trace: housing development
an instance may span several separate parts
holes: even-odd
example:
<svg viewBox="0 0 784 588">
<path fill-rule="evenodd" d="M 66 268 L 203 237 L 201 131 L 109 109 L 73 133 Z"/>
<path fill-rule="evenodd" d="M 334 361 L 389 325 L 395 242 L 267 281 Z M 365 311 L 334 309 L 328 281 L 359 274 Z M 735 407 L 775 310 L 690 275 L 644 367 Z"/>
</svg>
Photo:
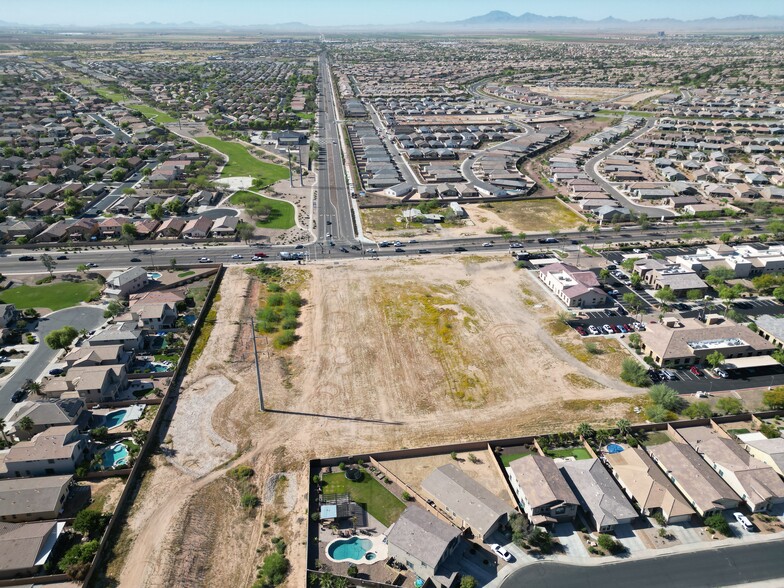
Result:
<svg viewBox="0 0 784 588">
<path fill-rule="evenodd" d="M 12 11 L 0 21 L 0 586 L 121 587 L 169 586 L 487 588 L 614 585 L 689 587 L 784 583 L 784 192 L 784 14 L 670 19 L 598 19 L 500 12 L 392 26 L 268 24 L 252 9 L 242 23 L 224 24 L 195 7 L 191 23 L 92 24 L 84 2 L 81 25 L 29 23 Z"/>
</svg>

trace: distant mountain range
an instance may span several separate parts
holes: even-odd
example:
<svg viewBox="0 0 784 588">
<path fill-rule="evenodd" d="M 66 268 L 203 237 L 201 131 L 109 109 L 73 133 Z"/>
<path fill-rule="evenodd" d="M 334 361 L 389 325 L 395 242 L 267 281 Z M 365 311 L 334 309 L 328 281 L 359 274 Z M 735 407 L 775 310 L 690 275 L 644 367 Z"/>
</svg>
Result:
<svg viewBox="0 0 784 588">
<path fill-rule="evenodd" d="M 139 22 L 128 24 L 115 24 L 103 26 L 91 26 L 64 24 L 29 25 L 0 21 L 0 28 L 12 28 L 22 30 L 40 30 L 97 32 L 109 30 L 215 30 L 244 32 L 257 31 L 304 33 L 345 31 L 349 32 L 382 31 L 423 32 L 541 32 L 647 32 L 662 31 L 675 33 L 690 32 L 767 32 L 784 31 L 784 16 L 769 16 L 739 15 L 723 18 L 709 18 L 694 20 L 682 20 L 671 18 L 662 18 L 631 21 L 610 17 L 599 20 L 590 20 L 567 16 L 545 16 L 527 12 L 518 16 L 502 11 L 494 10 L 482 15 L 451 22 L 420 22 L 405 24 L 379 24 L 336 26 L 317 26 L 294 22 L 276 24 L 228 25 L 218 22 L 204 23 L 185 22 L 177 23 Z"/>
</svg>

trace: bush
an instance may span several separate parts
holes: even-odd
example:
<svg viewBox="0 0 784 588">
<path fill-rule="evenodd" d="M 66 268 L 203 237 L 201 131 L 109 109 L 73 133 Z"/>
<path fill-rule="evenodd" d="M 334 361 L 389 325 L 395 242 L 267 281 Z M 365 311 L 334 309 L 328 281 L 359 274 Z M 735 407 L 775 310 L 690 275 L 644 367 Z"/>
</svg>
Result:
<svg viewBox="0 0 784 588">
<path fill-rule="evenodd" d="M 666 526 L 666 519 L 661 511 L 656 511 L 653 516 L 654 519 L 658 525 L 662 528 Z"/>
<path fill-rule="evenodd" d="M 250 509 L 254 508 L 259 506 L 261 502 L 257 496 L 251 492 L 244 492 L 241 497 L 241 503 L 242 507 Z"/>
<path fill-rule="evenodd" d="M 93 539 L 98 539 L 102 534 L 110 518 L 99 511 L 84 509 L 77 514 L 74 520 L 73 525 L 74 530 Z"/>
<path fill-rule="evenodd" d="M 357 577 L 358 573 L 358 567 L 354 564 L 350 564 L 347 570 L 347 575 L 350 577 Z"/>
<path fill-rule="evenodd" d="M 401 497 L 403 500 L 404 501 L 411 501 L 413 500 L 413 496 L 406 491 L 404 491 L 403 493 L 402 491 Z"/>
<path fill-rule="evenodd" d="M 664 384 L 654 384 L 649 391 L 649 397 L 655 404 L 660 406 L 669 411 L 674 411 L 679 409 L 683 403 L 676 391 Z"/>
<path fill-rule="evenodd" d="M 275 338 L 273 344 L 275 348 L 280 349 L 286 348 L 291 346 L 298 338 L 294 331 L 295 330 L 287 329 Z"/>
<path fill-rule="evenodd" d="M 646 417 L 649 421 L 657 423 L 664 422 L 670 420 L 670 413 L 660 405 L 654 405 L 646 408 Z"/>
<path fill-rule="evenodd" d="M 633 358 L 627 358 L 622 361 L 621 379 L 628 384 L 639 387 L 650 385 L 650 380 L 647 374 L 647 369 L 641 364 Z"/>
<path fill-rule="evenodd" d="M 725 414 L 740 414 L 743 410 L 743 404 L 739 399 L 731 397 L 722 397 L 716 402 L 716 407 Z"/>
<path fill-rule="evenodd" d="M 784 409 L 784 387 L 777 387 L 772 390 L 766 391 L 763 395 L 763 403 L 767 408 L 775 410 L 780 409 Z"/>
<path fill-rule="evenodd" d="M 759 430 L 766 438 L 771 439 L 780 438 L 780 432 L 778 427 L 769 423 L 764 423 L 760 426 Z"/>
<path fill-rule="evenodd" d="M 267 288 L 268 292 L 275 293 L 283 292 L 284 290 L 282 286 L 281 286 L 277 283 L 272 282 L 268 284 Z"/>
<path fill-rule="evenodd" d="M 253 476 L 254 470 L 250 467 L 245 465 L 241 465 L 229 470 L 227 475 L 231 478 L 238 481 L 246 480 Z"/>
<path fill-rule="evenodd" d="M 254 587 L 267 587 L 278 586 L 284 582 L 290 567 L 289 561 L 282 553 L 274 552 L 266 556 L 258 573 L 258 582 L 254 583 Z"/>
<path fill-rule="evenodd" d="M 460 588 L 477 588 L 477 582 L 474 576 L 466 575 L 461 578 L 460 584 Z"/>
<path fill-rule="evenodd" d="M 68 549 L 58 563 L 58 568 L 70 576 L 75 579 L 83 579 L 86 569 L 86 564 L 89 564 L 97 551 L 100 543 L 96 540 L 92 540 L 88 542 L 77 544 Z"/>
<path fill-rule="evenodd" d="M 705 517 L 703 521 L 706 526 L 716 531 L 725 536 L 730 537 L 732 534 L 731 528 L 722 513 L 715 513 L 707 517 Z"/>
<path fill-rule="evenodd" d="M 616 554 L 620 552 L 624 549 L 622 544 L 616 540 L 612 536 L 605 534 L 600 534 L 598 537 L 597 542 L 600 548 L 607 552 L 611 554 Z"/>
<path fill-rule="evenodd" d="M 108 434 L 108 428 L 104 426 L 98 427 L 89 431 L 90 436 L 97 441 L 101 441 L 105 440 Z"/>
<path fill-rule="evenodd" d="M 698 401 L 689 405 L 683 412 L 684 415 L 692 419 L 709 418 L 712 416 L 712 409 L 709 403 L 705 401 Z"/>
</svg>

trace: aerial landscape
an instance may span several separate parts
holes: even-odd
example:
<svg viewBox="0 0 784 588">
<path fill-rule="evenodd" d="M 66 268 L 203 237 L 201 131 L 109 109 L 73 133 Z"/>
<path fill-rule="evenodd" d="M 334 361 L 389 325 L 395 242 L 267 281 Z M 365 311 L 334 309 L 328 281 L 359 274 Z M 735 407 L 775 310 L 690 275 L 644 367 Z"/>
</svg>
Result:
<svg viewBox="0 0 784 588">
<path fill-rule="evenodd" d="M 609 0 L 544 6 L 522 1 L 395 3 L 307 0 L 287 6 L 260 0 L 137 2 L 114 6 L 97 0 L 39 1 L 5 7 L 0 20 L 0 587 L 307 587 L 504 588 L 621 585 L 674 588 L 784 585 L 784 79 L 784 7 L 773 1 L 639 4 Z"/>
</svg>

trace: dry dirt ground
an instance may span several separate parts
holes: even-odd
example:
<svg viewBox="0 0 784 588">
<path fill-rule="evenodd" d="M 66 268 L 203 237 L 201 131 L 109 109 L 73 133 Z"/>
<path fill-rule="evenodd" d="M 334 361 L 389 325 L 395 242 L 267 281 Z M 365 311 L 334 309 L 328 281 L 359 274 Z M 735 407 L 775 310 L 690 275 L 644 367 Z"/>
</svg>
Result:
<svg viewBox="0 0 784 588">
<path fill-rule="evenodd" d="M 284 536 L 293 566 L 287 585 L 304 586 L 307 477 L 307 460 L 318 457 L 571 429 L 580 421 L 609 422 L 628 414 L 629 400 L 639 392 L 621 385 L 603 365 L 581 360 L 555 340 L 548 329 L 558 309 L 527 272 L 515 270 L 507 258 L 472 256 L 460 259 L 397 260 L 384 263 L 369 260 L 309 265 L 310 276 L 301 289 L 305 301 L 296 346 L 286 351 L 275 351 L 259 336 L 266 414 L 259 413 L 248 318 L 255 312 L 261 285 L 237 266 L 229 269 L 223 281 L 216 325 L 205 350 L 185 380 L 160 454 L 154 457 L 106 574 L 123 587 L 249 586 L 273 536 Z M 225 473 L 238 464 L 248 464 L 256 471 L 251 483 L 262 505 L 251 510 L 240 507 L 240 489 Z"/>
<path fill-rule="evenodd" d="M 536 93 L 564 100 L 578 100 L 599 101 L 610 100 L 616 97 L 626 94 L 629 90 L 619 88 L 605 87 L 579 87 L 559 86 L 551 88 L 544 86 L 531 86 L 530 90 Z"/>
</svg>

